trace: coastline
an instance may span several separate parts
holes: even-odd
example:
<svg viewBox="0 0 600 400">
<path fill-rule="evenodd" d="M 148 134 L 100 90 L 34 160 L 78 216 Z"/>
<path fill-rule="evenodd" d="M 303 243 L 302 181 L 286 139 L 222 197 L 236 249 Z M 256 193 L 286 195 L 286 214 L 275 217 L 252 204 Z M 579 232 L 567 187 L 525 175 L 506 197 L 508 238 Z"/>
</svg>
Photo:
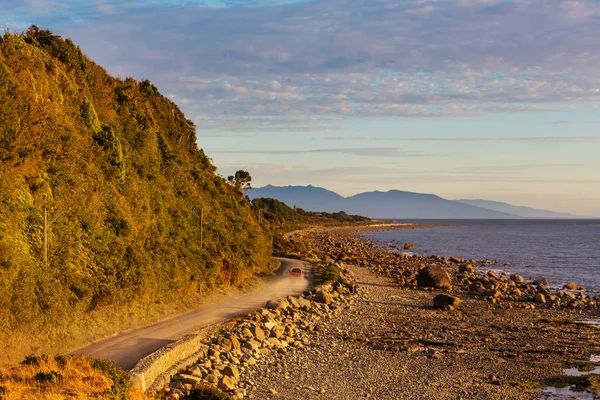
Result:
<svg viewBox="0 0 600 400">
<path fill-rule="evenodd" d="M 427 232 L 422 231 L 390 233 L 366 233 L 364 236 L 378 246 L 402 251 L 402 244 L 408 240 L 417 246 L 408 253 L 426 256 L 443 256 L 447 258 L 457 257 L 472 260 L 473 266 L 486 272 L 493 270 L 500 274 L 520 274 L 528 280 L 548 280 L 547 286 L 555 291 L 574 281 L 583 286 L 588 295 L 600 295 L 600 279 L 598 275 L 598 251 L 594 241 L 595 229 L 590 230 L 589 225 L 567 221 L 567 226 L 563 220 L 549 221 L 528 220 L 524 221 L 487 221 L 468 221 L 463 226 L 460 222 Z"/>
<path fill-rule="evenodd" d="M 600 352 L 600 332 L 597 327 L 580 321 L 600 318 L 600 310 L 595 300 L 581 296 L 557 295 L 561 302 L 552 301 L 544 295 L 545 285 L 531 285 L 515 277 L 477 272 L 468 267 L 470 261 L 432 256 L 409 256 L 374 245 L 360 235 L 366 230 L 393 228 L 388 226 L 319 229 L 289 236 L 290 242 L 303 242 L 295 256 L 311 261 L 317 269 L 328 267 L 339 268 L 355 279 L 356 293 L 337 296 L 328 304 L 321 304 L 316 300 L 318 291 L 332 290 L 332 286 L 319 286 L 302 296 L 318 310 L 316 323 L 312 312 L 293 310 L 259 311 L 239 322 L 243 324 L 269 324 L 272 317 L 294 335 L 279 337 L 277 343 L 300 343 L 275 349 L 263 339 L 264 348 L 256 349 L 252 366 L 241 362 L 235 393 L 239 398 L 270 399 L 353 399 L 357 398 L 390 399 L 540 399 L 547 387 L 564 384 L 579 384 L 581 389 L 600 397 L 600 377 L 596 369 Z M 447 273 L 450 287 L 421 287 L 417 284 L 418 272 L 427 267 L 441 269 Z M 434 298 L 442 294 L 459 297 L 460 306 L 434 306 Z M 565 369 L 574 367 L 592 369 L 594 373 L 580 377 L 565 377 Z M 211 342 L 217 346 L 223 339 L 216 335 Z M 231 357 L 227 356 L 218 361 L 228 364 Z M 203 382 L 204 371 L 200 371 L 199 380 Z M 240 338 L 244 350 L 246 338 Z"/>
</svg>

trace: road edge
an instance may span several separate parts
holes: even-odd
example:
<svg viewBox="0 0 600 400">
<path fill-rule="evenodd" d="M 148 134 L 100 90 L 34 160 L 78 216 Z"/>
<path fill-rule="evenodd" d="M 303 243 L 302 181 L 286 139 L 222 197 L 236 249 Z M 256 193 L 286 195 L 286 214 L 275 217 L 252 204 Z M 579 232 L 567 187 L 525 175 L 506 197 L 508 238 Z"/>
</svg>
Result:
<svg viewBox="0 0 600 400">
<path fill-rule="evenodd" d="M 201 342 L 206 336 L 206 334 L 220 326 L 240 318 L 239 316 L 231 319 L 222 321 L 184 336 L 180 339 L 161 348 L 138 361 L 134 367 L 129 372 L 130 381 L 135 388 L 143 392 L 147 390 L 157 390 L 164 386 L 177 371 L 195 363 L 198 359 L 206 357 L 208 350 L 208 346 Z M 287 270 L 287 268 L 284 257 L 273 257 L 280 262 L 280 266 L 277 271 L 278 276 L 284 274 Z M 300 260 L 310 265 L 312 270 L 312 263 L 304 260 Z M 312 287 L 312 280 L 309 279 L 309 287 Z"/>
</svg>

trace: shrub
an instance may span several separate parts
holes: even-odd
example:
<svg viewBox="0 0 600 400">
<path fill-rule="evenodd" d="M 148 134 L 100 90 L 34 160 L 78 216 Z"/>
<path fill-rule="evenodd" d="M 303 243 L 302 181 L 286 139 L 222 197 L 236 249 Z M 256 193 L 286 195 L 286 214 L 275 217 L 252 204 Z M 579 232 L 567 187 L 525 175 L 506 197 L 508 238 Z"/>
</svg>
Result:
<svg viewBox="0 0 600 400">
<path fill-rule="evenodd" d="M 342 269 L 334 264 L 323 266 L 315 268 L 314 275 L 315 276 L 314 283 L 315 285 L 328 284 L 326 283 L 332 284 L 339 281 L 342 276 Z"/>
<path fill-rule="evenodd" d="M 230 396 L 224 393 L 218 389 L 210 386 L 200 385 L 191 391 L 187 399 L 190 400 L 230 400 L 231 398 Z"/>
<path fill-rule="evenodd" d="M 104 394 L 111 399 L 126 399 L 127 392 L 131 389 L 132 385 L 127 371 L 119 369 L 112 361 L 98 359 L 94 359 L 90 362 L 93 368 L 104 375 L 109 378 L 112 383 L 111 388 Z"/>
</svg>

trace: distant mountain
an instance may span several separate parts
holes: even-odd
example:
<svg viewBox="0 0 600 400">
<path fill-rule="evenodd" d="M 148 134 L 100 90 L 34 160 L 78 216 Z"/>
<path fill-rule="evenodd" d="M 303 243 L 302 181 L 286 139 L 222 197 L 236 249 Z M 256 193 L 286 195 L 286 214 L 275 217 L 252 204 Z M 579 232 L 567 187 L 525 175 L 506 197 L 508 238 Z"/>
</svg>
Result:
<svg viewBox="0 0 600 400">
<path fill-rule="evenodd" d="M 588 218 L 590 217 L 581 216 L 565 213 L 561 213 L 521 206 L 516 206 L 506 203 L 479 199 L 477 200 L 466 200 L 463 199 L 455 201 L 462 203 L 478 207 L 505 213 L 513 214 L 521 217 L 530 218 Z"/>
<path fill-rule="evenodd" d="M 408 192 L 396 190 L 385 192 L 376 191 L 357 194 L 346 199 L 346 212 L 367 216 L 373 218 L 401 218 L 406 219 L 421 218 L 444 219 L 448 218 L 465 219 L 509 219 L 518 217 L 510 214 L 477 207 L 444 199 L 436 195 Z"/>
<path fill-rule="evenodd" d="M 444 199 L 436 195 L 416 193 L 393 190 L 386 192 L 377 191 L 362 193 L 346 198 L 326 189 L 312 186 L 294 186 L 280 187 L 270 185 L 250 190 L 248 194 L 251 198 L 266 197 L 276 198 L 290 206 L 294 205 L 309 211 L 317 211 L 336 212 L 342 210 L 350 214 L 357 214 L 373 218 L 406 219 L 420 218 L 443 219 L 449 218 L 466 219 L 502 219 L 519 218 L 518 216 L 465 204 Z"/>
<path fill-rule="evenodd" d="M 263 187 L 251 189 L 248 194 L 251 199 L 264 197 L 276 199 L 285 203 L 291 207 L 297 206 L 308 211 L 337 212 L 344 210 L 342 209 L 345 198 L 334 192 L 326 189 L 310 185 L 306 186 L 276 186 L 268 185 Z"/>
</svg>

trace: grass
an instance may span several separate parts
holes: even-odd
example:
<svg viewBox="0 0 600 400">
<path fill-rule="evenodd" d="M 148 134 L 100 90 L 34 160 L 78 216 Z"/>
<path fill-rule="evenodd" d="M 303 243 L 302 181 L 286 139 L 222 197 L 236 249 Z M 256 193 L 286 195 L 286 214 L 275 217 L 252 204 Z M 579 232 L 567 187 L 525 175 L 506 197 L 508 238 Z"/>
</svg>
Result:
<svg viewBox="0 0 600 400">
<path fill-rule="evenodd" d="M 39 356 L 26 356 L 24 361 L 16 366 L 0 369 L 0 397 L 4 400 L 22 400 L 47 399 L 51 400 L 72 399 L 84 400 L 93 399 L 149 400 L 153 398 L 134 389 L 131 385 L 127 372 L 116 368 L 112 362 L 88 358 L 78 357 L 74 358 L 61 356 L 50 357 L 45 355 Z"/>
</svg>

